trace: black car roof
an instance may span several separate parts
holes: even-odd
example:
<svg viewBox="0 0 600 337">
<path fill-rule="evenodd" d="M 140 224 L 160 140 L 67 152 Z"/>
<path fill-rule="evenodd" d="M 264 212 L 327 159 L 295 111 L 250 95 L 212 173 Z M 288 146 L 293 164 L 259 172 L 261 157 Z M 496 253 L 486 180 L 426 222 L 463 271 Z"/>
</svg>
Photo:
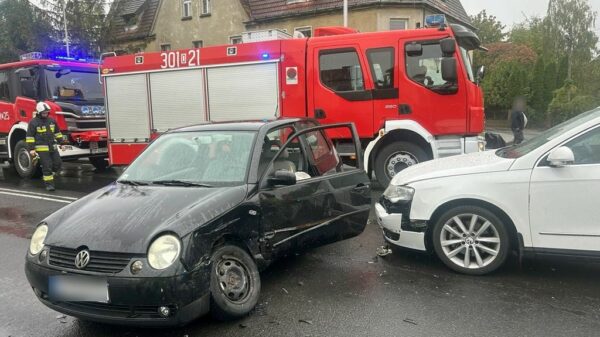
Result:
<svg viewBox="0 0 600 337">
<path fill-rule="evenodd" d="M 270 120 L 257 120 L 239 121 L 217 122 L 211 122 L 183 127 L 170 131 L 173 132 L 181 132 L 204 131 L 215 131 L 219 130 L 236 131 L 259 131 L 262 127 L 270 128 L 303 121 L 311 121 L 317 123 L 313 119 L 303 118 L 280 118 L 282 119 Z"/>
</svg>

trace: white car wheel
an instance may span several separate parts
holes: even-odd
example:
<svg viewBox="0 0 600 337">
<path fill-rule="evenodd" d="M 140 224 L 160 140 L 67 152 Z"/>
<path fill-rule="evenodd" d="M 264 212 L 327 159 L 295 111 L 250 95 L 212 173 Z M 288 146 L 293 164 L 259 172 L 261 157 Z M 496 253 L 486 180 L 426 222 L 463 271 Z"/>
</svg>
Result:
<svg viewBox="0 0 600 337">
<path fill-rule="evenodd" d="M 502 221 L 494 214 L 483 208 L 472 206 L 465 206 L 452 209 L 440 217 L 434 228 L 433 238 L 435 251 L 442 261 L 451 268 L 459 272 L 470 274 L 485 274 L 497 269 L 506 259 L 510 243 L 508 234 Z"/>
</svg>

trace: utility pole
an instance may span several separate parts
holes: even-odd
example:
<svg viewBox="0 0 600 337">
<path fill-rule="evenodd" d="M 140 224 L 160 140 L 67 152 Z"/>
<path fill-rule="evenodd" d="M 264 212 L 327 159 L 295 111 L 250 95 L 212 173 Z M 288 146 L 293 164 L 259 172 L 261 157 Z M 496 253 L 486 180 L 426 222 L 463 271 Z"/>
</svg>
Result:
<svg viewBox="0 0 600 337">
<path fill-rule="evenodd" d="M 67 19 L 66 13 L 67 1 L 64 2 L 63 10 L 63 14 L 64 30 L 65 37 L 64 39 L 66 46 L 67 57 L 70 57 L 70 43 L 68 34 Z"/>
<path fill-rule="evenodd" d="M 348 27 L 348 0 L 343 0 L 343 23 L 344 27 Z"/>
</svg>

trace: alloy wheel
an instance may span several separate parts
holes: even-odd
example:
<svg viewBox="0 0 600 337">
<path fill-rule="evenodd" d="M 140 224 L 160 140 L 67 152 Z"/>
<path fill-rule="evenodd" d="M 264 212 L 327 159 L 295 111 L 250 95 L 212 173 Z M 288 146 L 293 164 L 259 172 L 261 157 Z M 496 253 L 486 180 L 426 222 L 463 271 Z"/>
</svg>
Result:
<svg viewBox="0 0 600 337">
<path fill-rule="evenodd" d="M 472 269 L 482 268 L 492 263 L 496 258 L 500 252 L 501 244 L 500 235 L 495 224 L 483 217 L 476 214 L 460 214 L 449 219 L 444 225 L 440 233 L 440 241 L 442 250 L 446 257 L 455 264 L 460 267 Z"/>
</svg>

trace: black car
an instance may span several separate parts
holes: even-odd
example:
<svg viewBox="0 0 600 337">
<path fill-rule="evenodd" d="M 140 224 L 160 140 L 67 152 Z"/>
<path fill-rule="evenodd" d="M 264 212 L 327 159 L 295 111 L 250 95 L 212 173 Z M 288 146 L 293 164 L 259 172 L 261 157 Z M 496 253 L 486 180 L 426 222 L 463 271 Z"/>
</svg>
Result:
<svg viewBox="0 0 600 337">
<path fill-rule="evenodd" d="M 260 289 L 259 271 L 278 258 L 294 252 L 353 237 L 364 231 L 370 208 L 370 182 L 359 160 L 342 160 L 328 135 L 337 134 L 354 135 L 354 151 L 343 158 L 355 158 L 362 150 L 353 124 L 319 126 L 315 121 L 303 119 L 284 119 L 275 121 L 215 123 L 183 128 L 165 134 L 153 142 L 124 172 L 116 182 L 81 199 L 54 213 L 36 227 L 26 258 L 26 275 L 35 293 L 43 304 L 60 312 L 88 320 L 110 323 L 155 326 L 184 324 L 209 311 L 218 319 L 233 319 L 247 314 L 258 301 Z"/>
</svg>

